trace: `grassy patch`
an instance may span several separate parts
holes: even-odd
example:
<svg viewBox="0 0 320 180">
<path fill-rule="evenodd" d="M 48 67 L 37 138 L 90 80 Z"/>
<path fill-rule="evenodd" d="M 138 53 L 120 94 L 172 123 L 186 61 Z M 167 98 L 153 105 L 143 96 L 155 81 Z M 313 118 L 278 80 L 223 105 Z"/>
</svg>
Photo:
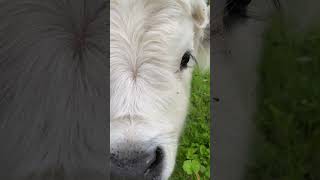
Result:
<svg viewBox="0 0 320 180">
<path fill-rule="evenodd" d="M 246 179 L 251 180 L 320 180 L 320 28 L 313 28 L 311 32 L 301 33 L 290 31 L 295 28 L 282 24 L 280 18 L 275 18 L 265 36 L 265 43 L 262 62 L 260 68 L 259 100 L 256 121 L 257 128 L 260 133 L 253 150 L 254 159 L 249 167 Z"/>
<path fill-rule="evenodd" d="M 175 170 L 170 180 L 188 180 L 199 179 L 204 180 L 209 179 L 210 175 L 210 76 L 209 72 L 207 73 L 202 73 L 198 70 L 195 70 L 193 75 L 192 86 L 192 91 L 190 103 L 189 112 L 186 122 L 186 126 L 180 141 L 178 153 L 177 157 L 177 161 Z"/>
</svg>

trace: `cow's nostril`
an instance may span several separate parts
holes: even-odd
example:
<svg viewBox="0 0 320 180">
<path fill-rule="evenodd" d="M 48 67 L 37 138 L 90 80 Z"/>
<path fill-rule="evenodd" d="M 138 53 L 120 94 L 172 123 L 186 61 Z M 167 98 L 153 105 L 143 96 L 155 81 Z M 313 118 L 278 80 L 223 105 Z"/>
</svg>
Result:
<svg viewBox="0 0 320 180">
<path fill-rule="evenodd" d="M 158 166 L 162 164 L 163 158 L 163 151 L 160 147 L 156 147 L 158 148 L 155 151 L 155 155 L 153 156 L 154 158 L 150 161 L 146 163 L 148 163 L 148 167 L 145 172 L 145 174 L 151 173 L 149 172 L 152 171 L 158 167 Z"/>
</svg>

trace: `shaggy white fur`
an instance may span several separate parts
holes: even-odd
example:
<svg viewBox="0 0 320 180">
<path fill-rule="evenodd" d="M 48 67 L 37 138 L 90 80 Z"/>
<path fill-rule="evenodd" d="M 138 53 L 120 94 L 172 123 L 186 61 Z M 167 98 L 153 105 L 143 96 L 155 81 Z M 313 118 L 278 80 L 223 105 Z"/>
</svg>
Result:
<svg viewBox="0 0 320 180">
<path fill-rule="evenodd" d="M 195 62 L 191 60 L 186 69 L 180 70 L 181 59 L 186 51 L 191 51 L 196 57 L 200 56 L 197 52 L 202 41 L 205 28 L 208 24 L 208 10 L 205 1 L 199 0 L 111 0 L 110 35 L 110 109 L 111 114 L 110 131 L 110 153 L 116 152 L 124 144 L 143 144 L 151 148 L 160 147 L 165 151 L 164 164 L 161 179 L 168 179 L 174 168 L 179 135 L 183 127 L 187 111 L 192 71 Z M 209 56 L 202 56 L 207 58 L 196 59 L 208 61 Z M 201 49 L 201 52 L 208 52 Z"/>
</svg>

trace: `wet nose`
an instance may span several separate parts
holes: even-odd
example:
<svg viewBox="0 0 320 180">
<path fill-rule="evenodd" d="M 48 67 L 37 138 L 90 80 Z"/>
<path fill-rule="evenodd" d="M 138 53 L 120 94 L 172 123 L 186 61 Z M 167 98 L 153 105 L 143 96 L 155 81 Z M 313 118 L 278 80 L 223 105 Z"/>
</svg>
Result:
<svg viewBox="0 0 320 180">
<path fill-rule="evenodd" d="M 128 149 L 128 150 L 112 152 L 111 155 L 111 179 L 114 180 L 120 179 L 123 180 L 152 179 L 156 179 L 160 176 L 163 162 L 163 158 L 164 154 L 162 149 L 160 147 L 150 150 L 143 150 L 139 149 L 133 150 Z"/>
</svg>

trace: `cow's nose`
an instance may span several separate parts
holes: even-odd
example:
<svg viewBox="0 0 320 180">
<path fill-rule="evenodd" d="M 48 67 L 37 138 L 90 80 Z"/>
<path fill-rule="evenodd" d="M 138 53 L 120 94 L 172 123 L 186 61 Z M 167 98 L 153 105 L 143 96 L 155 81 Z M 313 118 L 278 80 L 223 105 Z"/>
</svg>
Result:
<svg viewBox="0 0 320 180">
<path fill-rule="evenodd" d="M 164 154 L 162 149 L 158 147 L 158 148 L 151 150 L 129 150 L 113 152 L 111 154 L 111 179 L 114 180 L 118 179 L 127 180 L 131 180 L 156 179 L 160 176 L 161 172 Z"/>
</svg>

